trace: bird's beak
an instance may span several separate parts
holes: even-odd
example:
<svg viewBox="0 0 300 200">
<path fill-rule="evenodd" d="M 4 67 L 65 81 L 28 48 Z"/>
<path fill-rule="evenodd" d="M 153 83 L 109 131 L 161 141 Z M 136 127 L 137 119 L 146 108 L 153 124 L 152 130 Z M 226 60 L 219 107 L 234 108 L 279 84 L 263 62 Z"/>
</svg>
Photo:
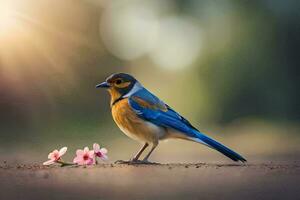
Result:
<svg viewBox="0 0 300 200">
<path fill-rule="evenodd" d="M 97 85 L 96 84 L 96 88 L 109 88 L 110 86 L 107 82 L 103 82 Z"/>
</svg>

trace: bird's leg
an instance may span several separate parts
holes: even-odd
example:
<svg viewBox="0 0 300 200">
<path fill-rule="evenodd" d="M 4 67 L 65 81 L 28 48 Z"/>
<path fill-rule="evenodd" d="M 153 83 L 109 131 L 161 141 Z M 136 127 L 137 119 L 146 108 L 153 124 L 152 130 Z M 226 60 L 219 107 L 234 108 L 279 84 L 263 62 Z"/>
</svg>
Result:
<svg viewBox="0 0 300 200">
<path fill-rule="evenodd" d="M 144 163 L 150 163 L 148 160 L 148 159 L 154 150 L 158 145 L 158 143 L 154 143 L 151 149 L 148 154 L 147 154 L 143 160 Z"/>
<path fill-rule="evenodd" d="M 128 161 L 119 160 L 114 163 L 121 164 L 127 164 L 134 163 L 138 163 L 138 159 L 141 155 L 143 152 L 149 145 L 150 144 L 146 143 L 144 145 L 132 159 Z"/>
<path fill-rule="evenodd" d="M 144 145 L 133 158 L 132 161 L 137 161 L 139 157 L 140 157 L 143 152 L 149 145 L 150 144 L 146 143 Z"/>
</svg>

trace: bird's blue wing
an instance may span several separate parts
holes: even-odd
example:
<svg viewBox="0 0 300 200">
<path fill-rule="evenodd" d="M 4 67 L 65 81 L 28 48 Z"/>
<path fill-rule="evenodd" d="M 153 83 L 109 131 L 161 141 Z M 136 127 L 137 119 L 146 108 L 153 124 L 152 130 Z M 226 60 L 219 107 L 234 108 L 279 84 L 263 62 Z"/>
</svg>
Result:
<svg viewBox="0 0 300 200">
<path fill-rule="evenodd" d="M 195 137 L 194 133 L 193 133 L 192 129 L 196 130 L 188 121 L 155 96 L 145 89 L 143 89 L 133 95 L 133 96 L 129 97 L 129 104 L 139 117 L 140 117 L 157 125 L 168 128 L 172 128 L 184 133 L 191 137 Z"/>
<path fill-rule="evenodd" d="M 146 102 L 151 106 L 154 108 L 155 107 L 157 107 L 164 110 L 167 108 L 165 103 L 146 89 L 144 88 L 142 88 L 142 89 L 136 92 L 132 97 L 138 98 Z"/>
</svg>

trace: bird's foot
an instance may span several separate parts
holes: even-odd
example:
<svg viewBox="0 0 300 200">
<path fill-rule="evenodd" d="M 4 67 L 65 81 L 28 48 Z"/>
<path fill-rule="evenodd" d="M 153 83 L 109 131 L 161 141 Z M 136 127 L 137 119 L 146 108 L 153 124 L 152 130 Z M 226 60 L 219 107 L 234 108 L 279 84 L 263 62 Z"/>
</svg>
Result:
<svg viewBox="0 0 300 200">
<path fill-rule="evenodd" d="M 113 163 L 118 164 L 128 164 L 132 161 L 130 160 L 126 161 L 124 160 L 118 160 Z"/>
<path fill-rule="evenodd" d="M 155 165 L 159 165 L 159 163 L 151 162 L 150 162 L 146 160 L 137 160 L 133 159 L 128 161 L 120 160 L 115 161 L 115 164 L 122 164 L 135 165 L 142 164 Z"/>
</svg>

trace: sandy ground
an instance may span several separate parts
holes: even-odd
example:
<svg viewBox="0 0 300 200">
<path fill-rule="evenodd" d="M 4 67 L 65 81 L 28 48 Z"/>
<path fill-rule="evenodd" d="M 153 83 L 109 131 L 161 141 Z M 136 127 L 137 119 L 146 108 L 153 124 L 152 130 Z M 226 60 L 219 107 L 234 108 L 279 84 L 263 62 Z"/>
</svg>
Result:
<svg viewBox="0 0 300 200">
<path fill-rule="evenodd" d="M 136 165 L 112 164 L 101 164 L 96 166 L 82 167 L 66 167 L 62 168 L 56 166 L 46 167 L 39 165 L 9 165 L 5 163 L 1 163 L 0 174 L 0 186 L 1 190 L 0 195 L 0 200 L 28 199 L 32 200 L 39 199 L 83 199 L 87 200 L 100 199 L 213 199 L 241 199 L 245 200 L 262 199 L 300 199 L 300 161 L 290 161 L 285 163 L 248 163 L 247 165 L 231 164 L 207 164 L 203 163 L 189 164 Z"/>
</svg>

